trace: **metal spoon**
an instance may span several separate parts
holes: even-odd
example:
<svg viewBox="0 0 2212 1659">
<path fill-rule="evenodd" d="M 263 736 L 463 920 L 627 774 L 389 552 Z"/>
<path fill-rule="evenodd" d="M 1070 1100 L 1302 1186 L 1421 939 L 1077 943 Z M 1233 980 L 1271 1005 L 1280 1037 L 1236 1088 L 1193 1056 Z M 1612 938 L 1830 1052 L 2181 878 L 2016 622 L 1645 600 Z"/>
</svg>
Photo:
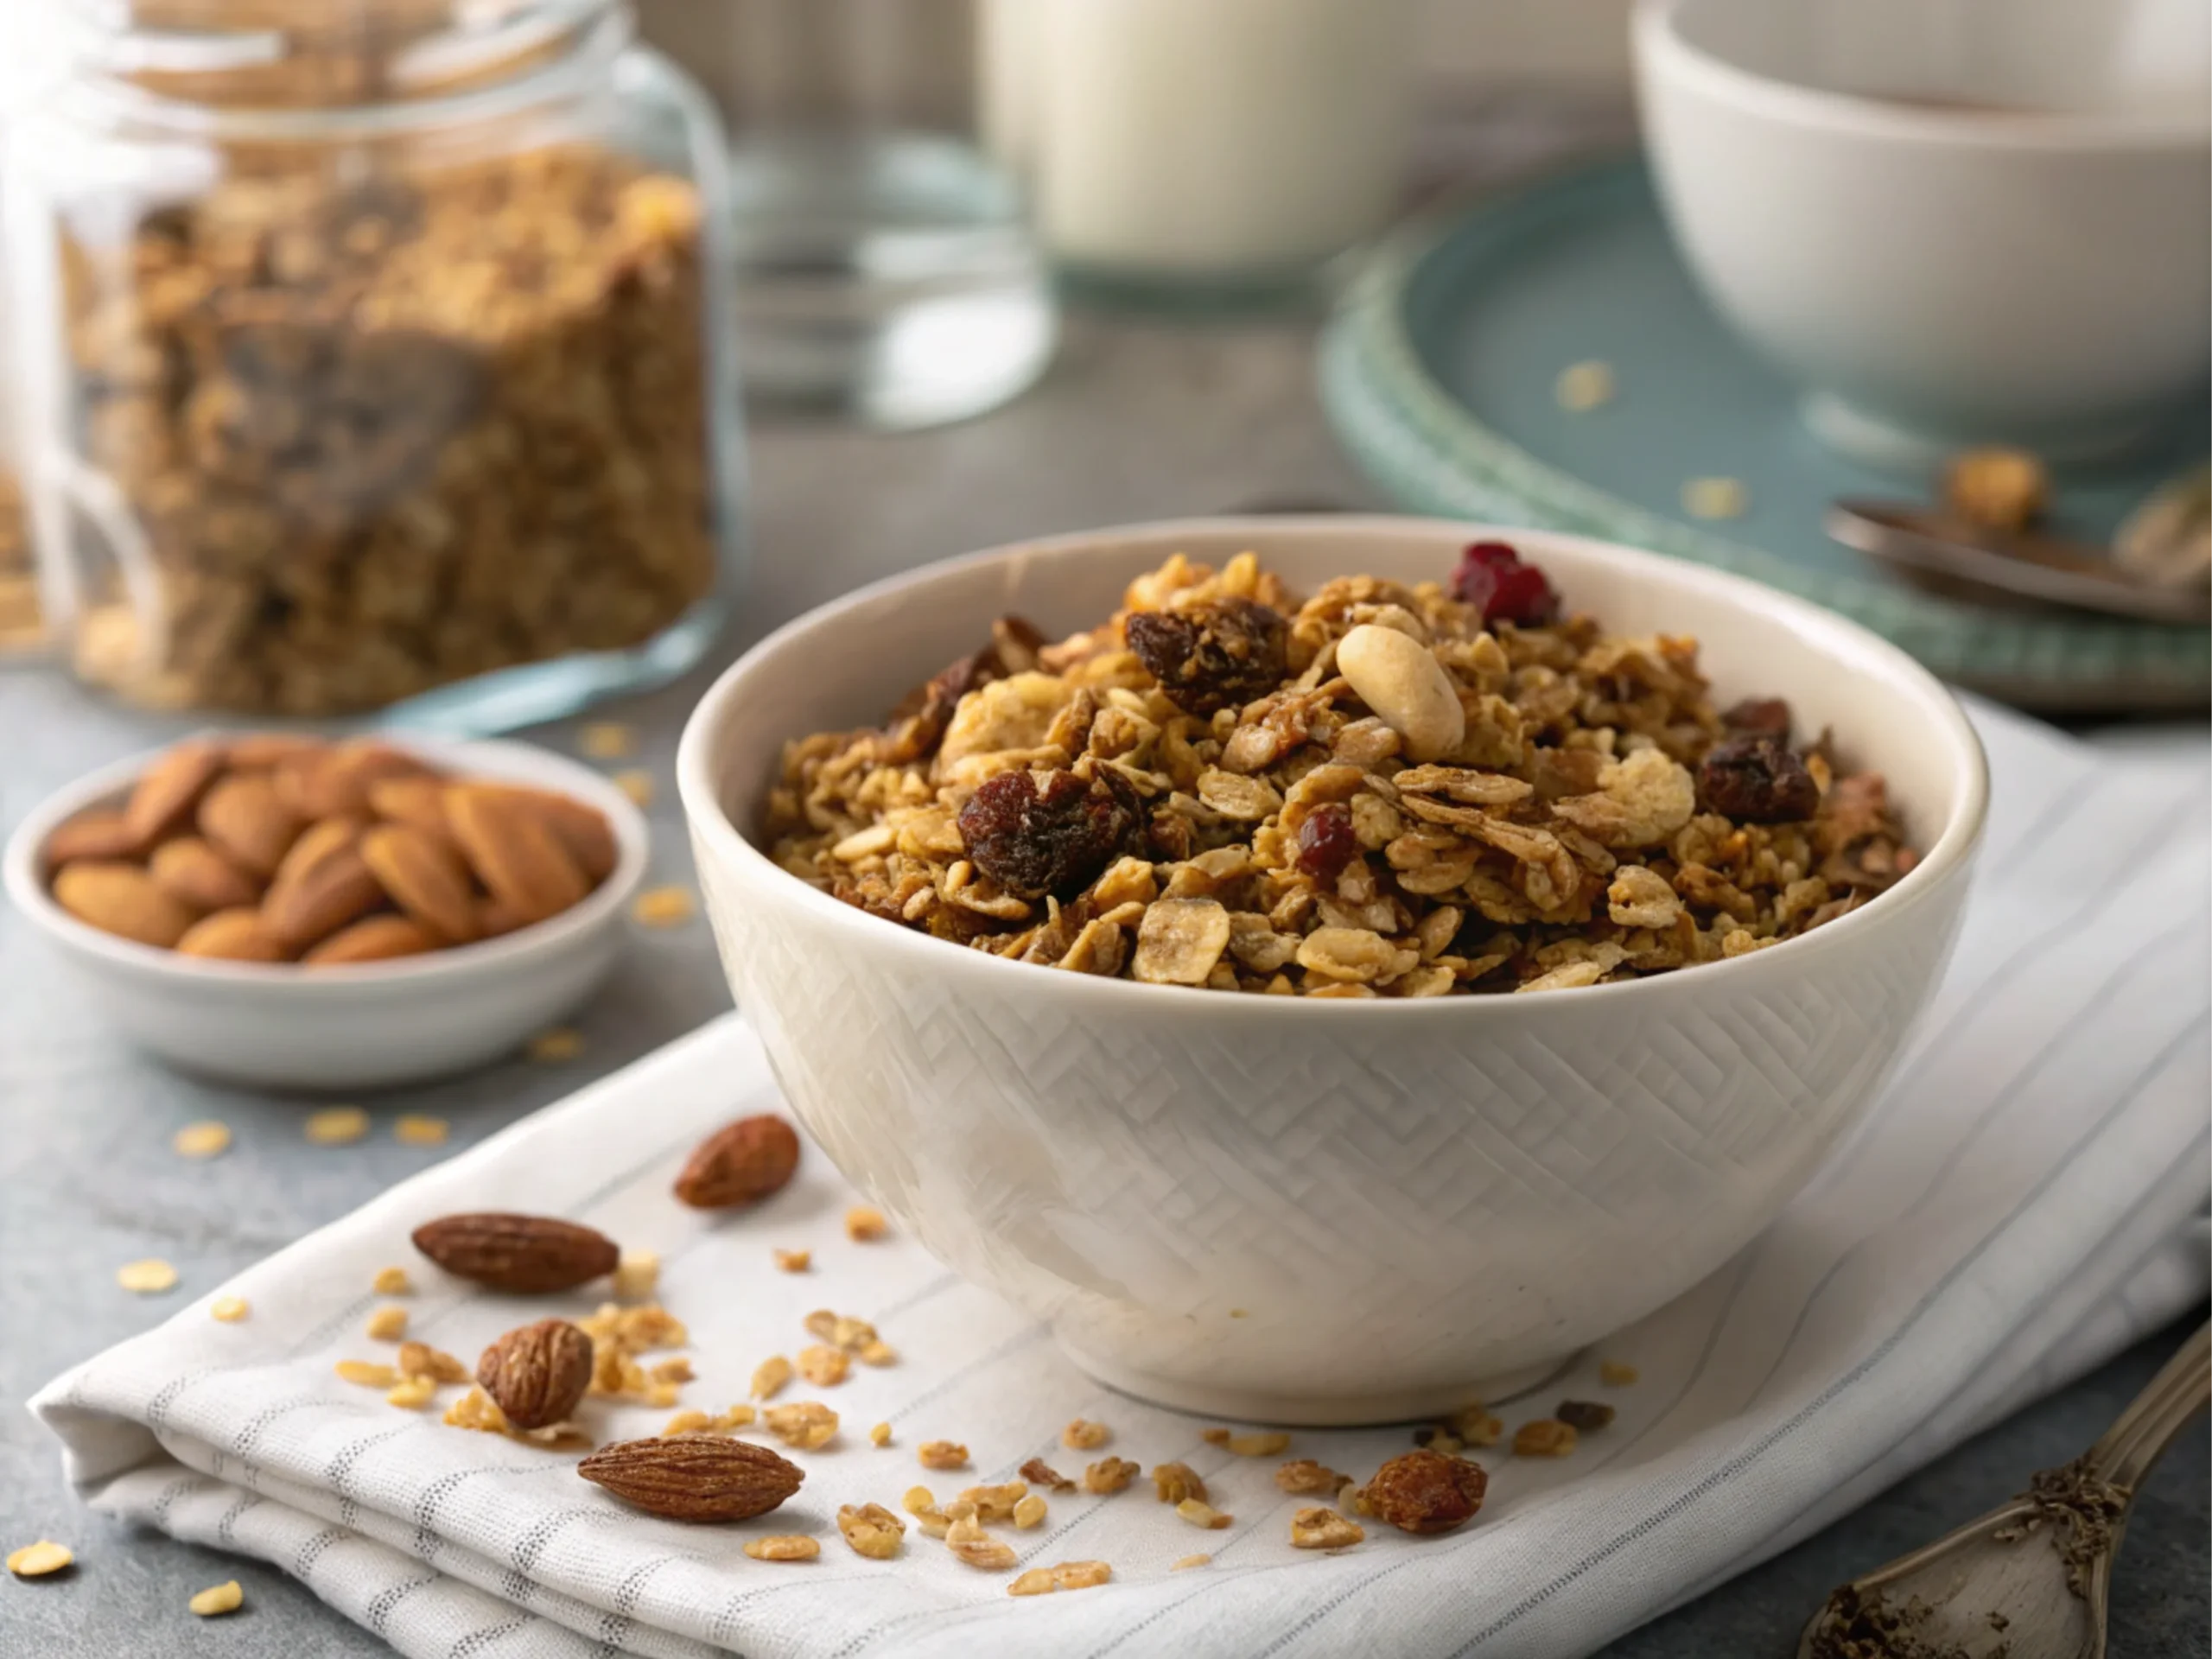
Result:
<svg viewBox="0 0 2212 1659">
<path fill-rule="evenodd" d="M 2116 565 L 2101 549 L 2034 533 L 2011 534 L 1973 524 L 1954 513 L 1907 503 L 1850 498 L 1832 503 L 1822 522 L 1830 537 L 1933 585 L 1967 597 L 2038 602 L 2161 622 L 2202 625 L 2212 620 L 2212 590 L 2201 586 L 2162 586 L 2147 582 Z"/>
<path fill-rule="evenodd" d="M 2137 1487 L 2172 1439 L 2212 1397 L 2212 1325 L 2189 1339 L 2095 1446 L 2073 1463 L 2035 1475 L 2027 1493 L 1934 1543 L 1840 1587 L 1808 1625 L 1798 1649 L 1799 1659 L 1881 1654 L 1902 1659 L 2105 1659 L 2107 1600 L 2112 1567 Z"/>
</svg>

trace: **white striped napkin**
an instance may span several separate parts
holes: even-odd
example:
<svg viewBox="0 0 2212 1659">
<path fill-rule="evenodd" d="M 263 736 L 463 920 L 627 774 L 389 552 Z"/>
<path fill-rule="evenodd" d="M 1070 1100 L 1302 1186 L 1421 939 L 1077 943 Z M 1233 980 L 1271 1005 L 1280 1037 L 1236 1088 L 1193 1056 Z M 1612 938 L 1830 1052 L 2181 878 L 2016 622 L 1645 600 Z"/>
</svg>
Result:
<svg viewBox="0 0 2212 1659">
<path fill-rule="evenodd" d="M 1567 1396 L 1612 1400 L 1620 1416 L 1562 1463 L 1489 1455 L 1491 1499 L 1475 1525 L 1423 1540 L 1379 1529 L 1340 1556 L 1294 1552 L 1271 1460 L 1239 1459 L 1201 1439 L 1197 1421 L 1104 1394 L 1060 1360 L 1046 1333 L 901 1241 L 851 1244 L 838 1227 L 849 1192 L 818 1155 L 783 1196 L 728 1220 L 701 1218 L 666 1201 L 667 1181 L 697 1135 L 732 1114 L 773 1106 L 774 1088 L 746 1027 L 729 1017 L 402 1186 L 223 1287 L 253 1303 L 248 1323 L 215 1324 L 202 1303 L 55 1381 L 35 1402 L 96 1507 L 282 1565 L 336 1608 L 417 1659 L 739 1651 L 747 1656 L 1274 1655 L 1382 1649 L 1402 1655 L 1580 1655 L 1814 1530 L 1985 1423 L 2074 1376 L 2205 1294 L 2211 845 L 2204 757 L 2106 756 L 1996 710 L 1978 710 L 1997 786 L 1983 874 L 1962 944 L 1923 1034 L 1878 1113 L 1754 1248 L 1524 1401 L 1491 1402 L 1511 1424 Z M 760 1564 L 740 1549 L 762 1527 L 688 1528 L 632 1513 L 571 1473 L 572 1459 L 442 1426 L 336 1379 L 334 1361 L 372 1352 L 360 1332 L 375 1268 L 405 1256 L 408 1230 L 439 1212 L 497 1206 L 559 1211 L 664 1254 L 664 1298 L 691 1326 L 697 1374 L 685 1404 L 737 1402 L 759 1360 L 802 1344 L 801 1316 L 818 1306 L 872 1319 L 904 1358 L 821 1393 L 846 1425 L 772 1526 L 822 1536 L 818 1562 Z M 1007 1535 L 1027 1565 L 1104 1559 L 1110 1586 L 1022 1600 L 913 1532 L 899 1560 L 863 1560 L 836 1537 L 836 1507 L 1007 1477 L 1032 1456 L 1071 1469 L 1057 1431 L 1077 1414 L 1109 1422 L 1119 1456 L 1196 1466 L 1236 1524 L 1199 1533 L 1138 1485 L 1116 1497 L 1055 1496 L 1042 1529 Z M 545 1306 L 468 1294 L 426 1271 L 414 1333 L 463 1357 Z M 1408 1443 L 1404 1430 L 1300 1433 L 1291 1452 L 1362 1475 Z M 967 1443 L 976 1472 L 950 1477 L 918 1469 L 912 1448 L 936 1437 Z M 655 1432 L 668 1412 L 618 1408 L 594 1421 L 607 1439 Z M 775 1272 L 770 1247 L 813 1246 L 813 1274 Z M 1599 1357 L 1633 1363 L 1640 1382 L 1604 1389 Z M 893 1426 L 889 1449 L 867 1444 L 877 1421 Z"/>
</svg>

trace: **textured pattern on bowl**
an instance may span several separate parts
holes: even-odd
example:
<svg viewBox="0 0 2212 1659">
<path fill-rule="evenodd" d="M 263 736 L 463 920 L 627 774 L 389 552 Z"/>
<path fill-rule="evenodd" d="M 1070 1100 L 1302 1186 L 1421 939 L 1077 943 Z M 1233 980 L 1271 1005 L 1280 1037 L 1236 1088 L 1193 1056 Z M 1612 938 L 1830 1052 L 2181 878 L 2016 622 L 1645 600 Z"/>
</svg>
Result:
<svg viewBox="0 0 2212 1659">
<path fill-rule="evenodd" d="M 1440 573 L 1476 528 L 1410 519 L 1279 519 L 1144 527 L 1018 549 L 899 578 L 803 619 L 757 647 L 710 690 L 686 732 L 678 769 L 709 909 L 738 1001 L 757 1027 L 793 1108 L 842 1169 L 954 1267 L 1046 1319 L 1075 1358 L 1105 1381 L 1164 1402 L 1249 1420 L 1372 1421 L 1428 1411 L 1543 1368 L 1686 1289 L 1745 1243 L 1802 1185 L 1885 1077 L 1954 938 L 1986 792 L 1977 743 L 1952 699 L 1898 652 L 1811 607 L 1727 577 L 1578 539 L 1512 531 L 1580 605 L 1620 630 L 1698 632 L 1723 698 L 1755 690 L 1791 696 L 1808 730 L 1830 722 L 1853 756 L 1886 767 L 1926 861 L 1884 900 L 1810 937 L 1742 960 L 1626 985 L 1536 996 L 1325 1005 L 1108 982 L 999 961 L 867 918 L 777 869 L 731 827 L 751 824 L 784 737 L 874 719 L 908 685 L 973 645 L 997 611 L 1019 607 L 1054 632 L 1104 614 L 1126 579 L 1178 549 L 1213 563 L 1249 544 L 1302 589 L 1352 570 L 1413 578 Z"/>
</svg>

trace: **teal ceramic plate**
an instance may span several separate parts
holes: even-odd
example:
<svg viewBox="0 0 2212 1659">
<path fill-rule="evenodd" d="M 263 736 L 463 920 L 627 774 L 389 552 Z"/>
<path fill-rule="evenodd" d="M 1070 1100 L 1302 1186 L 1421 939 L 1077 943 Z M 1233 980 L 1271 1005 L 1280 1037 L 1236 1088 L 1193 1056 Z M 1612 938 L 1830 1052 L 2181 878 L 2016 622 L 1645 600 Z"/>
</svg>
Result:
<svg viewBox="0 0 2212 1659">
<path fill-rule="evenodd" d="M 1828 606 L 1896 641 L 1946 677 L 2034 709 L 2076 711 L 2198 709 L 2212 692 L 2212 636 L 2205 630 L 1956 602 L 1914 588 L 1822 533 L 1821 510 L 1839 495 L 1911 495 L 1924 488 L 1857 466 L 1821 448 L 1796 421 L 1791 389 L 1730 335 L 1697 294 L 1672 247 L 1643 166 L 1627 160 L 1554 176 L 1404 232 L 1384 247 L 1347 292 L 1322 341 L 1322 396 L 1338 434 L 1365 471 L 1398 502 L 1421 512 L 1529 523 L 1601 536 L 1738 572 Z M 2135 471 L 2058 479 L 2055 529 L 2101 542 L 2149 489 L 2206 454 L 2207 433 L 2200 420 Z M 1562 368 L 1591 359 L 1611 365 L 1612 400 L 1584 414 L 1561 409 L 1554 391 Z M 1748 505 L 1738 518 L 1700 521 L 1682 510 L 1682 485 L 1700 476 L 1740 480 Z"/>
</svg>

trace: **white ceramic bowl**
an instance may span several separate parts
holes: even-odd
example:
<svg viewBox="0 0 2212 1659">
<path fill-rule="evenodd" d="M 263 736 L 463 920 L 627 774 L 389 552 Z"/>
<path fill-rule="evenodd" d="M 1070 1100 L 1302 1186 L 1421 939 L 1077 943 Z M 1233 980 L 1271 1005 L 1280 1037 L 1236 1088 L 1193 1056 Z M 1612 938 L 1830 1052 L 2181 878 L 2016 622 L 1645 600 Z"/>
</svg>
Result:
<svg viewBox="0 0 2212 1659">
<path fill-rule="evenodd" d="M 1923 1007 L 1952 942 L 1984 813 L 1986 783 L 1979 743 L 1951 696 L 1895 647 L 1808 604 L 1702 568 L 1569 537 L 1410 518 L 1209 519 L 1068 537 L 919 569 L 812 612 L 755 646 L 709 690 L 683 734 L 677 777 L 726 971 L 794 1109 L 838 1166 L 950 1265 L 1048 1320 L 1075 1361 L 1105 1382 L 1152 1400 L 1235 1419 L 1322 1423 L 1402 1419 L 1513 1385 L 1689 1288 L 1770 1221 L 1867 1105 Z M 1470 538 L 1510 538 L 1614 631 L 1697 634 L 1719 698 L 1784 695 L 1808 730 L 1832 726 L 1846 754 L 1885 769 L 1923 861 L 1881 899 L 1806 937 L 1743 958 L 1634 982 L 1537 995 L 1367 1002 L 1268 998 L 1090 978 L 965 950 L 850 909 L 775 866 L 749 839 L 786 738 L 877 722 L 905 690 L 986 639 L 992 617 L 1019 611 L 1056 636 L 1110 614 L 1127 581 L 1178 550 L 1216 565 L 1249 546 L 1302 592 L 1342 573 L 1438 578 Z"/>
<path fill-rule="evenodd" d="M 2124 450 L 2203 392 L 2212 347 L 2212 84 L 2204 0 L 1642 0 L 1634 27 L 1643 125 L 1675 238 L 1708 296 L 1737 330 L 1807 389 L 1806 416 L 1823 439 L 1875 465 L 1916 469 L 1968 442 L 2016 442 L 2060 460 Z"/>
<path fill-rule="evenodd" d="M 48 938 L 89 999 L 135 1044 L 185 1070 L 256 1087 L 323 1091 L 385 1087 L 457 1072 L 505 1055 L 582 1002 L 610 970 L 624 943 L 625 910 L 645 871 L 649 833 L 638 809 L 606 778 L 566 758 L 518 742 L 467 742 L 380 734 L 381 740 L 456 774 L 492 778 L 558 791 L 590 804 L 607 817 L 620 847 L 616 869 L 581 904 L 546 922 L 486 941 L 408 959 L 315 969 L 190 958 L 99 931 L 67 913 L 48 893 L 40 850 L 56 825 L 88 807 L 119 804 L 154 755 L 143 754 L 99 770 L 41 802 L 15 830 L 4 854 L 4 886 L 17 911 Z"/>
</svg>

